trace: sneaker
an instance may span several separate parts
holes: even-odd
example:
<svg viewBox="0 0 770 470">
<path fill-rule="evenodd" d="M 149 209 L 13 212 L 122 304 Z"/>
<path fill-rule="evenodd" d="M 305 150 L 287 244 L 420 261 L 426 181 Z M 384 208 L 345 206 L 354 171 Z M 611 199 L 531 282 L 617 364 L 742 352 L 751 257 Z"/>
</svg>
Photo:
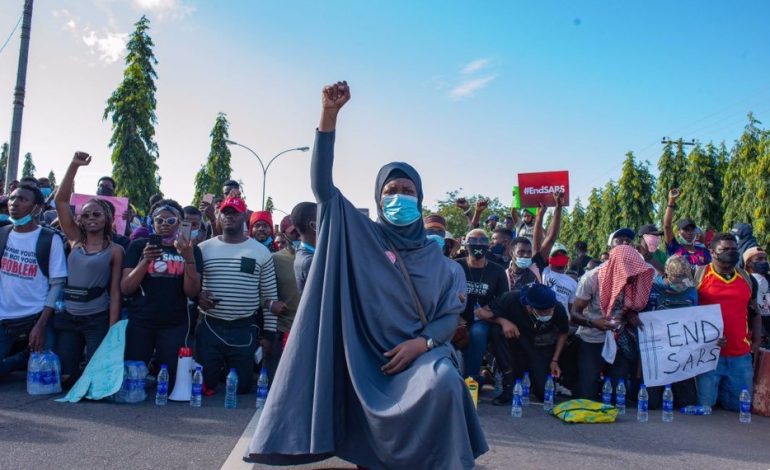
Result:
<svg viewBox="0 0 770 470">
<path fill-rule="evenodd" d="M 555 391 L 557 395 L 568 397 L 572 397 L 572 393 L 569 389 L 558 383 L 556 383 L 555 386 Z"/>
<path fill-rule="evenodd" d="M 510 406 L 513 398 L 512 394 L 512 390 L 508 389 L 503 391 L 500 395 L 492 400 L 492 404 L 496 406 Z"/>
</svg>

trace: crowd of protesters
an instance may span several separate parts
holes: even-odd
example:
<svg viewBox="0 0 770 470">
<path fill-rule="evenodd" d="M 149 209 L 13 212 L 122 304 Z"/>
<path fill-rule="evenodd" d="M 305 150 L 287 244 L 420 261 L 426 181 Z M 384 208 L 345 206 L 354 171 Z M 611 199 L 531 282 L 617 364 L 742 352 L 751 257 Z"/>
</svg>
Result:
<svg viewBox="0 0 770 470">
<path fill-rule="evenodd" d="M 114 196 L 118 190 L 112 177 L 100 178 L 94 196 L 75 215 L 70 202 L 78 169 L 91 162 L 91 155 L 77 151 L 58 189 L 45 178 L 26 178 L 10 184 L 6 196 L 0 197 L 0 377 L 25 367 L 30 350 L 52 349 L 60 356 L 63 387 L 72 386 L 112 325 L 127 317 L 125 360 L 144 361 L 153 370 L 166 363 L 173 385 L 179 348 L 194 346 L 196 361 L 203 365 L 205 395 L 216 394 L 228 369 L 237 369 L 240 394 L 253 390 L 255 353 L 259 347 L 271 383 L 282 374 L 279 364 L 292 335 L 297 310 L 319 310 L 315 334 L 344 335 L 344 346 L 328 350 L 335 361 L 343 354 L 349 371 L 335 379 L 354 384 L 362 403 L 365 386 L 353 366 L 369 366 L 357 351 L 374 344 L 387 351 L 380 374 L 396 376 L 408 368 L 435 367 L 419 358 L 440 345 L 451 346 L 462 356 L 460 372 L 484 385 L 501 379 L 502 390 L 491 403 L 510 406 L 514 382 L 528 371 L 534 395 L 541 399 L 548 374 L 558 379 L 557 391 L 564 396 L 598 399 L 601 379 L 627 380 L 633 390 L 641 381 L 638 341 L 639 312 L 719 303 L 725 327 L 717 369 L 674 385 L 677 406 L 706 405 L 738 410 L 740 390 L 753 388 L 752 359 L 770 326 L 767 253 L 756 241 L 748 224 L 737 224 L 731 234 L 702 230 L 688 217 L 675 221 L 679 191 L 671 189 L 661 231 L 655 224 L 619 228 L 608 236 L 606 253 L 589 253 L 583 241 L 570 248 L 558 242 L 564 197 L 556 192 L 549 226 L 543 226 L 547 208 L 512 208 L 508 218 L 484 217 L 487 202 L 456 201 L 468 219 L 468 233 L 454 238 L 440 214 L 422 217 L 420 176 L 406 164 L 393 164 L 382 169 L 376 190 L 380 221 L 356 226 L 351 207 L 330 181 L 336 113 L 350 96 L 345 84 L 325 90 L 324 113 L 316 142 L 313 182 L 318 203 L 302 202 L 276 225 L 269 211 L 249 211 L 236 181 L 227 181 L 220 192 L 194 207 L 155 195 L 145 216 L 115 213 L 115 207 L 100 196 Z M 385 290 L 391 276 L 403 281 L 401 272 L 377 272 L 379 262 L 367 257 L 367 243 L 388 254 L 390 265 L 405 265 L 418 291 L 403 293 L 403 308 L 421 311 L 415 319 L 420 334 L 394 348 L 391 340 L 371 330 L 387 324 L 371 315 L 403 315 L 385 306 L 394 301 Z M 618 351 L 612 364 L 601 355 L 607 331 L 613 331 Z M 327 310 L 343 310 L 342 326 L 323 324 Z M 371 338 L 365 345 L 347 342 L 362 327 Z M 424 289 L 452 295 L 431 306 Z M 365 322 L 343 320 L 346 310 L 361 311 Z M 652 389 L 650 407 L 660 406 L 661 391 Z M 116 233 L 115 220 L 127 220 L 125 233 Z M 473 444 L 473 456 L 484 452 L 484 442 Z M 379 279 L 381 285 L 366 292 L 368 283 Z M 427 262 L 438 254 L 446 263 Z M 302 353 L 291 351 L 291 361 Z"/>
</svg>

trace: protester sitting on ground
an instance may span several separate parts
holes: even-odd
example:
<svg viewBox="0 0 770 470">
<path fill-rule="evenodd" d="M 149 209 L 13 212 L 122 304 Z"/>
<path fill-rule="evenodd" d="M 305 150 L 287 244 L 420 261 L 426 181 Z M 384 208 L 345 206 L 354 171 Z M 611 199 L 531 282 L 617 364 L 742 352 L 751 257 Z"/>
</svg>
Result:
<svg viewBox="0 0 770 470">
<path fill-rule="evenodd" d="M 569 266 L 569 271 L 576 272 L 579 277 L 583 275 L 589 262 L 593 258 L 588 253 L 588 246 L 586 242 L 582 241 L 576 242 L 574 247 L 575 255 Z"/>
<path fill-rule="evenodd" d="M 708 265 L 711 261 L 711 257 L 708 249 L 695 241 L 695 232 L 697 225 L 692 219 L 686 218 L 679 221 L 677 225 L 679 232 L 675 234 L 672 225 L 674 216 L 674 212 L 677 207 L 676 202 L 680 196 L 680 192 L 677 188 L 669 191 L 668 205 L 664 215 L 664 233 L 668 256 L 679 255 L 684 256 L 693 267 Z"/>
<path fill-rule="evenodd" d="M 579 350 L 579 366 L 578 397 L 596 400 L 599 390 L 599 378 L 609 362 L 609 372 L 606 376 L 612 377 L 615 381 L 621 379 L 625 380 L 636 374 L 638 351 L 634 328 L 640 324 L 638 313 L 644 309 L 648 301 L 655 271 L 632 246 L 620 244 L 611 249 L 609 260 L 596 269 L 587 272 L 579 281 L 570 321 L 579 326 L 577 334 L 580 339 Z M 614 358 L 605 359 L 602 354 L 605 341 L 617 339 L 617 352 Z M 608 338 L 607 331 L 613 332 L 616 337 Z"/>
<path fill-rule="evenodd" d="M 144 361 L 147 365 L 154 352 L 158 365 L 167 364 L 171 383 L 175 383 L 178 349 L 189 344 L 189 336 L 192 326 L 187 307 L 187 298 L 197 298 L 200 291 L 203 264 L 200 249 L 184 237 L 179 235 L 179 227 L 182 215 L 182 208 L 176 201 L 160 199 L 149 211 L 156 235 L 151 238 L 139 238 L 131 243 L 125 257 L 121 288 L 123 295 L 129 297 L 128 308 L 128 325 L 126 331 L 125 360 Z"/>
<path fill-rule="evenodd" d="M 350 97 L 346 82 L 324 88 L 322 116 L 314 147 L 311 182 L 319 207 L 318 246 L 293 331 L 249 450 L 252 461 L 287 465 L 321 460 L 334 455 L 360 466 L 371 468 L 472 468 L 474 459 L 488 450 L 467 386 L 453 364 L 448 344 L 463 308 L 455 290 L 454 279 L 440 251 L 426 236 L 421 215 L 423 194 L 419 174 L 406 163 L 391 163 L 379 170 L 375 192 L 379 221 L 373 222 L 345 199 L 332 181 L 333 150 L 337 112 Z"/>
<path fill-rule="evenodd" d="M 738 243 L 738 247 L 741 258 L 739 259 L 738 268 L 746 269 L 743 259 L 746 251 L 753 247 L 757 247 L 758 243 L 756 238 L 753 233 L 753 228 L 750 224 L 744 223 L 737 223 L 731 231 L 731 233 L 735 236 Z"/>
<path fill-rule="evenodd" d="M 498 339 L 494 349 L 503 353 L 495 356 L 503 373 L 503 393 L 494 400 L 492 404 L 507 406 L 511 403 L 513 386 L 515 378 L 520 378 L 525 371 L 529 371 L 532 384 L 532 393 L 542 401 L 547 375 L 551 374 L 555 378 L 559 378 L 562 372 L 559 364 L 562 352 L 566 343 L 569 330 L 569 321 L 566 309 L 557 301 L 556 294 L 546 285 L 533 283 L 523 287 L 520 291 L 506 293 L 497 299 L 493 300 L 490 307 L 495 317 L 504 326 L 505 336 Z"/>
<path fill-rule="evenodd" d="M 510 291 L 521 289 L 525 285 L 535 282 L 540 283 L 542 280 L 541 273 L 547 264 L 546 260 L 537 252 L 533 257 L 533 248 L 529 238 L 522 237 L 512 239 L 511 246 L 512 259 L 509 267 L 506 271 L 508 278 Z"/>
<path fill-rule="evenodd" d="M 461 347 L 463 355 L 465 377 L 471 377 L 483 386 L 480 370 L 484 354 L 487 349 L 489 330 L 489 325 L 488 321 L 492 319 L 492 313 L 487 309 L 483 309 L 494 299 L 509 291 L 507 278 L 504 268 L 489 261 L 486 257 L 489 246 L 489 240 L 485 232 L 480 229 L 474 229 L 466 235 L 466 244 L 468 251 L 467 258 L 455 260 L 462 268 L 466 282 L 466 292 L 467 296 L 465 309 L 461 316 L 468 333 L 468 342 Z"/>
<path fill-rule="evenodd" d="M 752 275 L 757 283 L 755 297 L 765 332 L 765 335 L 770 335 L 770 290 L 768 278 L 768 273 L 769 267 L 767 254 L 761 247 L 753 247 L 746 250 L 743 255 L 745 270 Z"/>
<path fill-rule="evenodd" d="M 567 247 L 560 243 L 555 243 L 552 248 L 548 260 L 548 266 L 543 270 L 542 279 L 542 283 L 552 289 L 557 297 L 557 301 L 564 307 L 566 312 L 570 312 L 575 299 L 575 294 L 577 287 L 577 281 L 564 272 L 569 262 Z"/>
<path fill-rule="evenodd" d="M 234 368 L 238 376 L 238 394 L 249 393 L 253 382 L 253 360 L 260 336 L 257 327 L 256 311 L 260 309 L 264 311 L 265 323 L 263 353 L 270 353 L 269 346 L 273 344 L 277 323 L 276 315 L 284 312 L 286 307 L 278 298 L 273 258 L 263 245 L 243 234 L 243 225 L 245 221 L 246 203 L 240 198 L 228 197 L 220 205 L 219 220 L 223 234 L 199 244 L 203 261 L 202 288 L 198 299 L 201 315 L 196 338 L 196 359 L 202 364 L 204 380 L 207 390 L 215 390 L 223 371 Z"/>
<path fill-rule="evenodd" d="M 665 273 L 665 264 L 668 256 L 664 251 L 660 249 L 663 233 L 655 224 L 647 224 L 640 227 L 639 232 L 638 250 L 645 260 L 653 266 L 659 274 Z"/>
<path fill-rule="evenodd" d="M 80 215 L 75 220 L 69 202 L 74 186 L 74 180 L 79 168 L 90 164 L 91 156 L 84 152 L 76 152 L 56 194 L 55 201 L 60 226 L 69 242 L 71 250 L 67 258 L 67 268 L 69 275 L 64 291 L 65 311 L 57 313 L 54 317 L 56 336 L 55 350 L 61 362 L 61 378 L 64 386 L 71 385 L 78 376 L 81 357 L 85 347 L 87 364 L 101 343 L 110 327 L 119 320 L 122 301 L 120 286 L 124 256 L 124 248 L 112 242 L 112 232 L 113 215 L 104 200 L 92 199 L 83 204 Z"/>
<path fill-rule="evenodd" d="M 291 215 L 295 226 L 300 236 L 300 248 L 296 251 L 296 255 L 294 263 L 294 271 L 298 290 L 301 295 L 305 287 L 315 251 L 316 247 L 317 225 L 316 219 L 317 205 L 313 202 L 301 202 L 294 207 Z"/>
<path fill-rule="evenodd" d="M 753 294 L 756 290 L 756 282 L 753 277 L 737 266 L 739 255 L 738 247 L 734 234 L 722 233 L 714 236 L 711 243 L 711 263 L 697 269 L 695 276 L 699 305 L 720 304 L 724 328 L 723 339 L 719 344 L 721 348 L 718 364 L 715 370 L 699 375 L 697 379 L 699 404 L 713 407 L 718 401 L 724 409 L 735 411 L 739 410 L 739 398 L 742 388 L 751 391 L 753 379 L 752 353 L 758 350 L 761 340 L 762 323 Z"/>
<path fill-rule="evenodd" d="M 44 202 L 42 192 L 35 186 L 23 184 L 11 193 L 9 200 L 9 214 L 12 225 L 0 228 L 0 305 L 0 377 L 26 366 L 27 351 L 39 351 L 53 348 L 54 336 L 51 319 L 56 302 L 60 295 L 67 277 L 66 262 L 62 239 L 51 230 L 38 225 L 36 214 L 40 206 Z M 28 347 L 14 353 L 21 342 Z"/>
<path fill-rule="evenodd" d="M 694 285 L 692 269 L 688 261 L 683 256 L 675 255 L 666 260 L 664 271 L 664 276 L 656 275 L 645 311 L 673 309 L 696 306 L 698 302 L 697 290 Z M 691 378 L 672 384 L 675 407 L 679 408 L 697 404 L 697 393 L 695 379 Z M 663 386 L 658 387 L 648 387 L 649 400 L 648 404 L 650 409 L 659 409 L 662 403 Z"/>
<path fill-rule="evenodd" d="M 272 214 L 268 211 L 256 211 L 251 214 L 248 227 L 250 236 L 267 248 L 272 253 L 279 251 L 274 239 L 274 232 Z"/>
</svg>

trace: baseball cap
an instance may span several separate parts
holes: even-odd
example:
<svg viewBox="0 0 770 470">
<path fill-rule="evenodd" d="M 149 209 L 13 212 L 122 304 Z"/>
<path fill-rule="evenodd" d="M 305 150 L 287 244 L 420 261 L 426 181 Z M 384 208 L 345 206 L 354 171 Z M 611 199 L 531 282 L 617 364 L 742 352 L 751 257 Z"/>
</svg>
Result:
<svg viewBox="0 0 770 470">
<path fill-rule="evenodd" d="M 556 242 L 558 243 L 554 243 L 549 256 L 553 256 L 556 252 L 563 251 L 564 253 L 568 253 L 568 249 L 567 248 L 564 244 L 560 243 Z"/>
<path fill-rule="evenodd" d="M 520 292 L 520 300 L 523 305 L 528 305 L 537 310 L 544 310 L 552 308 L 556 305 L 557 300 L 555 292 L 545 284 L 533 283 L 523 287 Z"/>
<path fill-rule="evenodd" d="M 692 219 L 688 218 L 684 218 L 679 221 L 677 225 L 679 229 L 684 229 L 687 227 L 693 227 L 693 229 L 697 228 L 697 225 Z"/>
<path fill-rule="evenodd" d="M 639 235 L 641 236 L 649 234 L 659 236 L 663 235 L 663 232 L 660 230 L 658 228 L 655 224 L 647 224 L 640 227 L 639 231 Z"/>
<path fill-rule="evenodd" d="M 619 237 L 624 236 L 632 240 L 635 238 L 635 233 L 632 229 L 628 228 L 621 228 L 612 233 L 609 238 L 607 245 L 612 247 L 612 240 Z"/>
<path fill-rule="evenodd" d="M 495 222 L 499 221 L 499 217 L 496 215 L 491 215 L 485 220 L 488 221 L 495 221 Z"/>
<path fill-rule="evenodd" d="M 228 197 L 223 200 L 220 206 L 220 212 L 229 207 L 235 210 L 239 213 L 244 213 L 248 210 L 245 202 L 243 199 L 236 197 Z"/>
</svg>

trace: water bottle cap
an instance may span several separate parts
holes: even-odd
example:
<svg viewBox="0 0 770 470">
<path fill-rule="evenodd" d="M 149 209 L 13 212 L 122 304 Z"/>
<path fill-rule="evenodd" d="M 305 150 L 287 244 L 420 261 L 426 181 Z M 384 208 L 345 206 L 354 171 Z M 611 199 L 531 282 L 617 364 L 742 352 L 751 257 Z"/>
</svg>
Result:
<svg viewBox="0 0 770 470">
<path fill-rule="evenodd" d="M 161 364 L 161 369 L 166 369 L 168 368 L 167 364 Z"/>
<path fill-rule="evenodd" d="M 641 385 L 640 383 L 640 388 L 642 388 L 646 389 L 646 386 L 643 382 Z"/>
<path fill-rule="evenodd" d="M 202 371 L 202 366 L 196 366 L 196 371 Z"/>
<path fill-rule="evenodd" d="M 232 373 L 236 373 L 236 369 L 234 368 L 230 368 L 230 372 Z"/>
<path fill-rule="evenodd" d="M 178 356 L 181 357 L 191 357 L 193 356 L 192 351 L 192 349 L 188 347 L 182 347 L 179 349 Z"/>
<path fill-rule="evenodd" d="M 516 379 L 515 383 L 518 384 L 520 384 L 521 383 L 521 379 Z"/>
<path fill-rule="evenodd" d="M 529 377 L 529 372 L 524 372 L 524 377 Z"/>
<path fill-rule="evenodd" d="M 547 377 L 547 379 L 551 379 L 553 378 L 551 374 L 548 374 Z"/>
</svg>

